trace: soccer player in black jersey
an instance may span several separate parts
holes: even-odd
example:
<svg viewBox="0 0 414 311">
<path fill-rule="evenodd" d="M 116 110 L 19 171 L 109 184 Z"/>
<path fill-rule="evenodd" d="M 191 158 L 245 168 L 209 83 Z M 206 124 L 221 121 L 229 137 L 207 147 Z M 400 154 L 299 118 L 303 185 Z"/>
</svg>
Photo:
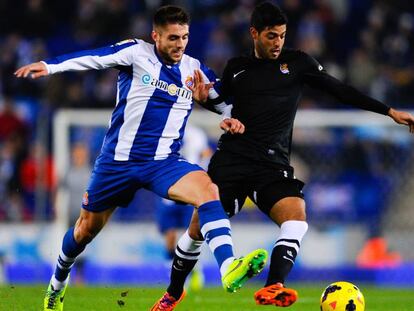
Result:
<svg viewBox="0 0 414 311">
<path fill-rule="evenodd" d="M 252 14 L 250 31 L 254 44 L 254 51 L 251 56 L 234 58 L 228 61 L 222 77 L 222 92 L 220 98 L 213 102 L 205 101 L 207 96 L 197 98 L 212 110 L 221 102 L 230 99 L 233 105 L 232 117 L 239 119 L 245 126 L 245 134 L 237 135 L 223 134 L 219 141 L 217 150 L 211 160 L 208 173 L 219 188 L 221 202 L 230 218 L 240 211 L 247 197 L 253 200 L 262 212 L 280 227 L 280 233 L 275 242 L 271 257 L 270 268 L 265 287 L 255 293 L 256 303 L 262 305 L 289 306 L 297 300 L 297 292 L 284 286 L 285 279 L 291 270 L 298 254 L 302 239 L 308 228 L 306 218 L 304 197 L 302 193 L 303 182 L 294 177 L 294 171 L 290 164 L 290 156 L 293 125 L 301 93 L 304 85 L 323 91 L 333 96 L 341 102 L 363 109 L 390 116 L 396 123 L 409 126 L 410 131 L 414 132 L 414 118 L 411 114 L 393 109 L 380 102 L 365 95 L 329 75 L 315 59 L 301 51 L 283 48 L 287 29 L 287 18 L 279 8 L 271 3 L 266 2 L 256 6 Z M 169 290 L 182 291 L 187 269 L 180 271 L 173 268 Z M 194 215 L 188 234 L 195 240 L 200 238 L 197 215 Z M 199 73 L 195 81 L 196 87 L 203 88 L 203 82 Z M 185 261 L 190 268 L 195 262 Z M 175 254 L 184 253 L 188 250 L 181 249 Z M 175 261 L 182 259 L 176 254 Z M 205 93 L 200 91 L 198 95 Z"/>
</svg>

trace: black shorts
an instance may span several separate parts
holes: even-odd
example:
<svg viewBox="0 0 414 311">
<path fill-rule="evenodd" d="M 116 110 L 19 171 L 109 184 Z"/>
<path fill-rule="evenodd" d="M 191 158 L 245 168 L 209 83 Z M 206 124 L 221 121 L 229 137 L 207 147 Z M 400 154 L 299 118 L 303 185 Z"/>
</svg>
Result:
<svg viewBox="0 0 414 311">
<path fill-rule="evenodd" d="M 295 197 L 304 198 L 302 191 L 304 183 L 294 177 L 293 168 L 289 166 L 281 166 L 277 167 L 273 165 L 265 163 L 256 163 L 246 158 L 242 158 L 222 151 L 217 151 L 212 158 L 208 169 L 208 173 L 215 184 L 219 187 L 220 199 L 223 206 L 228 216 L 231 217 L 240 211 L 247 197 L 249 197 L 259 208 L 264 213 L 268 215 L 272 207 L 280 200 L 287 197 Z"/>
</svg>

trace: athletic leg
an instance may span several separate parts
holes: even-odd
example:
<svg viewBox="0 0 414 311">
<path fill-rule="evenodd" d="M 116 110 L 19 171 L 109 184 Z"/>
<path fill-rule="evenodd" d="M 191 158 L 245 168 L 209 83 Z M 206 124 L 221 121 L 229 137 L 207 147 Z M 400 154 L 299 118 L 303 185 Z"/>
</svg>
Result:
<svg viewBox="0 0 414 311">
<path fill-rule="evenodd" d="M 66 233 L 63 239 L 62 246 L 57 262 L 54 274 L 52 276 L 44 301 L 44 310 L 63 310 L 63 300 L 69 277 L 69 274 L 75 262 L 77 256 L 83 252 L 87 244 L 91 242 L 94 238 L 104 226 L 115 209 L 114 207 L 100 212 L 92 212 L 82 209 L 79 217 L 74 227 L 70 228 Z"/>
<path fill-rule="evenodd" d="M 213 253 L 219 265 L 223 284 L 227 291 L 233 292 L 240 288 L 245 281 L 251 277 L 257 274 L 263 269 L 267 256 L 267 252 L 263 250 L 257 250 L 248 255 L 244 258 L 235 260 L 233 253 L 233 246 L 231 237 L 230 224 L 227 216 L 219 200 L 218 190 L 216 186 L 204 171 L 196 171 L 187 174 L 168 189 L 169 198 L 187 203 L 196 207 L 189 230 L 184 234 L 188 236 L 182 238 L 186 243 L 179 243 L 176 252 L 173 263 L 171 278 L 171 282 L 168 290 L 160 300 L 153 306 L 151 310 L 173 310 L 178 303 L 184 296 L 183 288 L 185 280 L 198 259 L 198 255 L 192 254 L 191 259 L 183 260 L 189 254 L 188 250 L 194 247 L 197 249 L 201 248 L 201 241 L 205 239 L 210 249 Z M 177 265 L 180 262 L 187 266 L 183 269 Z M 240 263 L 235 270 L 233 265 Z M 182 250 L 185 246 L 187 250 Z"/>
<path fill-rule="evenodd" d="M 200 226 L 200 230 L 210 249 L 214 255 L 219 266 L 222 277 L 223 285 L 229 291 L 234 291 L 238 289 L 247 278 L 242 280 L 234 279 L 228 272 L 231 265 L 234 265 L 233 245 L 231 236 L 230 223 L 226 214 L 219 200 L 219 195 L 217 186 L 213 183 L 205 171 L 196 171 L 187 174 L 183 177 L 170 188 L 168 194 L 173 199 L 188 203 L 198 208 L 198 214 Z M 260 272 L 267 256 L 265 250 L 258 250 L 257 254 L 253 255 L 259 257 L 246 259 L 254 262 L 252 275 L 249 274 L 248 279 Z"/>
<path fill-rule="evenodd" d="M 227 268 L 230 263 L 234 260 L 232 241 L 230 231 L 230 223 L 220 203 L 217 186 L 213 184 L 205 171 L 196 171 L 188 174 L 183 177 L 169 189 L 169 194 L 170 198 L 188 203 L 198 208 L 198 219 L 200 223 L 200 230 L 203 237 L 207 242 L 219 265 L 221 272 Z"/>
<path fill-rule="evenodd" d="M 269 215 L 274 222 L 280 225 L 280 233 L 277 239 L 272 252 L 270 265 L 270 269 L 267 280 L 266 286 L 278 283 L 284 283 L 286 277 L 293 267 L 295 260 L 300 248 L 301 241 L 307 230 L 308 226 L 306 222 L 305 209 L 305 203 L 303 199 L 294 197 L 289 197 L 281 200 L 275 204 Z"/>
<path fill-rule="evenodd" d="M 308 226 L 306 222 L 305 203 L 303 199 L 298 197 L 286 197 L 277 202 L 271 209 L 269 215 L 272 220 L 280 226 L 280 233 L 276 240 L 271 256 L 270 268 L 265 287 L 255 293 L 256 303 L 264 305 L 288 306 L 294 303 L 297 299 L 297 292 L 284 286 L 285 279 L 291 270 L 293 266 L 300 247 L 301 241 L 307 230 Z"/>
<path fill-rule="evenodd" d="M 182 294 L 184 290 L 184 286 L 186 279 L 193 269 L 197 262 L 201 252 L 202 245 L 204 240 L 199 229 L 198 218 L 198 214 L 196 210 L 194 210 L 192 219 L 188 229 L 180 238 L 175 249 L 171 270 L 170 283 L 168 287 L 167 292 L 178 299 Z"/>
<path fill-rule="evenodd" d="M 174 256 L 174 263 L 178 262 L 183 264 L 184 268 L 177 269 L 174 267 L 180 267 L 176 264 L 172 266 L 171 280 L 168 292 L 173 294 L 178 299 L 183 291 L 185 282 L 187 277 L 190 273 L 191 269 L 196 265 L 196 261 L 190 261 L 184 260 L 187 253 L 191 252 L 193 248 L 203 242 L 203 237 L 200 229 L 198 212 L 195 208 L 188 230 L 185 235 L 188 235 L 192 242 L 184 245 L 179 245 L 180 247 L 176 249 Z M 247 195 L 243 188 L 244 187 L 227 187 L 224 185 L 220 187 L 220 200 L 227 215 L 231 217 L 240 211 L 243 205 Z"/>
</svg>

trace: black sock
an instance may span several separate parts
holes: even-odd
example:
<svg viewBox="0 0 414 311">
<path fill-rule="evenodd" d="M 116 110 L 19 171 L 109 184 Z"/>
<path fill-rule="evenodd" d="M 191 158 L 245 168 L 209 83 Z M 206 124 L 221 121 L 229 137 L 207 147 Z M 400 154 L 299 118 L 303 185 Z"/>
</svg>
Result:
<svg viewBox="0 0 414 311">
<path fill-rule="evenodd" d="M 196 264 L 198 260 L 191 260 L 182 258 L 175 254 L 172 265 L 169 288 L 167 288 L 167 292 L 171 295 L 177 300 L 181 297 L 186 279 Z"/>
<path fill-rule="evenodd" d="M 270 268 L 268 275 L 267 281 L 265 286 L 267 286 L 278 283 L 284 283 L 287 276 L 291 270 L 294 264 L 297 254 L 296 247 L 298 250 L 300 246 L 298 240 L 288 239 L 282 239 L 277 241 L 273 249 L 271 257 Z"/>
</svg>

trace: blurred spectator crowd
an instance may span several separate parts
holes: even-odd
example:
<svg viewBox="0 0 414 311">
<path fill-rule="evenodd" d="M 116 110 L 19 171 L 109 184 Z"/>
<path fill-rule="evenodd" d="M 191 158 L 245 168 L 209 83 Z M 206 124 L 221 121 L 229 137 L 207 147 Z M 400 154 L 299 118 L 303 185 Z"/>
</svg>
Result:
<svg viewBox="0 0 414 311">
<path fill-rule="evenodd" d="M 80 73 L 68 73 L 34 81 L 13 78 L 13 73 L 19 66 L 69 52 L 108 45 L 133 37 L 150 41 L 152 13 L 162 4 L 176 4 L 185 7 L 191 14 L 190 42 L 186 53 L 201 59 L 220 76 L 228 59 L 237 55 L 251 53 L 251 42 L 249 32 L 249 17 L 254 6 L 259 0 L 181 0 L 173 1 L 151 0 L 83 0 L 63 1 L 41 0 L 8 0 L 0 2 L 0 128 L 0 220 L 29 220 L 53 216 L 50 208 L 56 183 L 50 152 L 51 133 L 50 128 L 51 119 L 55 110 L 61 108 L 113 108 L 116 89 L 117 69 Z M 414 65 L 414 12 L 410 1 L 392 0 L 281 0 L 274 2 L 280 5 L 289 18 L 286 46 L 298 48 L 315 57 L 331 74 L 370 95 L 393 106 L 409 109 L 414 101 Z M 331 99 L 307 89 L 302 100 L 300 108 L 344 108 Z"/>
</svg>

